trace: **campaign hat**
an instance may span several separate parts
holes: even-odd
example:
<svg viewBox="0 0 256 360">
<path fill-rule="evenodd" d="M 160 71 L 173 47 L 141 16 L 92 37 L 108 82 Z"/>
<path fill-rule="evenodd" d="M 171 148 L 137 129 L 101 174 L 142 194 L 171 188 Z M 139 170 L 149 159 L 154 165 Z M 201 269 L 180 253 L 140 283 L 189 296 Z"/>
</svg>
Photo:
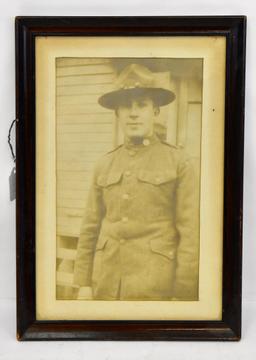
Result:
<svg viewBox="0 0 256 360">
<path fill-rule="evenodd" d="M 158 80 L 156 73 L 151 72 L 148 68 L 140 64 L 130 64 L 123 69 L 120 73 L 115 82 L 113 90 L 109 92 L 104 94 L 100 97 L 98 101 L 100 105 L 106 108 L 111 109 L 115 109 L 121 104 L 125 102 L 130 99 L 133 99 L 140 96 L 147 96 L 151 98 L 157 106 L 164 106 L 169 104 L 175 100 L 175 94 L 170 90 L 166 88 L 162 87 Z"/>
</svg>

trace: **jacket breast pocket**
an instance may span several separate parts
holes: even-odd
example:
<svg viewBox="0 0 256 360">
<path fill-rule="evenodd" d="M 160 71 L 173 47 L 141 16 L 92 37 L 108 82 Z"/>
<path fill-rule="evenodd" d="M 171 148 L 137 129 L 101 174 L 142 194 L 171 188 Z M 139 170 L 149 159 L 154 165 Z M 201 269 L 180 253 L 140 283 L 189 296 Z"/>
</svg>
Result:
<svg viewBox="0 0 256 360">
<path fill-rule="evenodd" d="M 118 184 L 120 181 L 122 176 L 122 172 L 109 172 L 109 174 L 106 174 L 98 176 L 97 181 L 97 185 L 103 188 L 107 188 L 112 186 L 113 185 Z"/>
<path fill-rule="evenodd" d="M 175 168 L 170 170 L 154 171 L 145 170 L 141 170 L 138 174 L 138 192 L 140 199 L 140 204 L 142 204 L 144 209 L 146 209 L 144 217 L 148 220 L 151 221 L 162 218 L 167 218 L 172 216 L 172 209 L 175 203 L 175 194 L 177 181 L 177 176 Z"/>
<path fill-rule="evenodd" d="M 176 180 L 177 176 L 175 169 L 171 170 L 153 171 L 144 170 L 141 170 L 138 174 L 138 180 L 142 182 L 150 184 L 155 186 L 159 186 L 172 182 Z"/>
<path fill-rule="evenodd" d="M 104 175 L 100 175 L 97 180 L 97 185 L 102 189 L 103 199 L 105 206 L 107 210 L 107 216 L 111 219 L 115 219 L 117 215 L 116 212 L 120 210 L 118 209 L 117 208 L 117 204 L 116 200 L 119 194 L 120 190 L 120 186 L 122 177 L 122 173 L 120 172 L 111 172 L 109 173 Z"/>
</svg>

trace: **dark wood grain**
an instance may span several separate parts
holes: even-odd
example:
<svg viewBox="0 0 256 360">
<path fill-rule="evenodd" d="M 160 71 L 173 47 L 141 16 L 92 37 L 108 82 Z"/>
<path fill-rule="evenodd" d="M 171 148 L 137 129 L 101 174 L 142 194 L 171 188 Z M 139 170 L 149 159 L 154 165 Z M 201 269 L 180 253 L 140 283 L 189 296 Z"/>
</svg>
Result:
<svg viewBox="0 0 256 360">
<path fill-rule="evenodd" d="M 244 111 L 245 75 L 245 52 L 246 18 L 242 16 L 207 16 L 203 17 L 16 17 L 16 116 L 18 120 L 16 131 L 17 169 L 17 323 L 17 340 L 217 340 L 239 340 L 241 335 L 241 286 L 242 264 L 242 228 L 243 174 Z M 224 35 L 227 41 L 225 121 L 224 210 L 223 271 L 223 321 L 41 321 L 36 321 L 35 270 L 35 149 L 35 36 L 142 36 L 212 36 Z"/>
</svg>

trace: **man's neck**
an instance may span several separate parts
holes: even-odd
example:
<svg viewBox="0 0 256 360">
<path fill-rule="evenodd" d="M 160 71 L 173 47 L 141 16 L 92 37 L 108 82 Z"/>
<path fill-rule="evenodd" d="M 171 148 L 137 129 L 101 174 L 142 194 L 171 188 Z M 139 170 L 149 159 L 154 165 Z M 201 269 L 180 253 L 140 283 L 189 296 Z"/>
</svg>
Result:
<svg viewBox="0 0 256 360">
<path fill-rule="evenodd" d="M 156 134 L 152 134 L 148 136 L 140 137 L 126 137 L 125 140 L 125 145 L 128 146 L 140 146 L 145 144 L 145 140 L 147 144 L 151 144 L 154 143 L 159 140 Z"/>
</svg>

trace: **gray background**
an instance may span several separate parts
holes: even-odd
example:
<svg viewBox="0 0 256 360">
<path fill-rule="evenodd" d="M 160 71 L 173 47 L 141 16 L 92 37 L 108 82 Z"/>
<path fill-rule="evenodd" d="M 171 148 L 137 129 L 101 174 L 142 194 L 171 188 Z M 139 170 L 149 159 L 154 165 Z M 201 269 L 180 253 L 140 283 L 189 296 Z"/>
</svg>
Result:
<svg viewBox="0 0 256 360">
<path fill-rule="evenodd" d="M 89 359 L 157 359 L 161 358 L 182 359 L 215 359 L 254 359 L 256 355 L 256 264 L 255 260 L 256 248 L 256 150 L 255 93 L 256 68 L 255 70 L 256 54 L 255 40 L 256 36 L 256 5 L 254 0 L 197 0 L 181 0 L 174 2 L 167 0 L 131 0 L 122 3 L 117 0 L 86 0 L 10 0 L 1 2 L 0 9 L 0 35 L 1 41 L 0 80 L 1 117 L 0 146 L 1 185 L 0 212 L 1 230 L 0 255 L 0 359 L 80 359 L 85 357 Z M 129 344 L 124 342 L 92 343 L 62 342 L 40 343 L 18 343 L 15 339 L 15 202 L 9 203 L 8 178 L 13 165 L 7 144 L 7 135 L 9 126 L 15 115 L 15 68 L 14 35 L 14 16 L 19 15 L 82 15 L 87 16 L 100 15 L 104 16 L 111 15 L 239 15 L 248 15 L 246 96 L 245 158 L 244 205 L 243 305 L 243 340 L 239 343 L 178 343 L 145 342 Z"/>
</svg>

